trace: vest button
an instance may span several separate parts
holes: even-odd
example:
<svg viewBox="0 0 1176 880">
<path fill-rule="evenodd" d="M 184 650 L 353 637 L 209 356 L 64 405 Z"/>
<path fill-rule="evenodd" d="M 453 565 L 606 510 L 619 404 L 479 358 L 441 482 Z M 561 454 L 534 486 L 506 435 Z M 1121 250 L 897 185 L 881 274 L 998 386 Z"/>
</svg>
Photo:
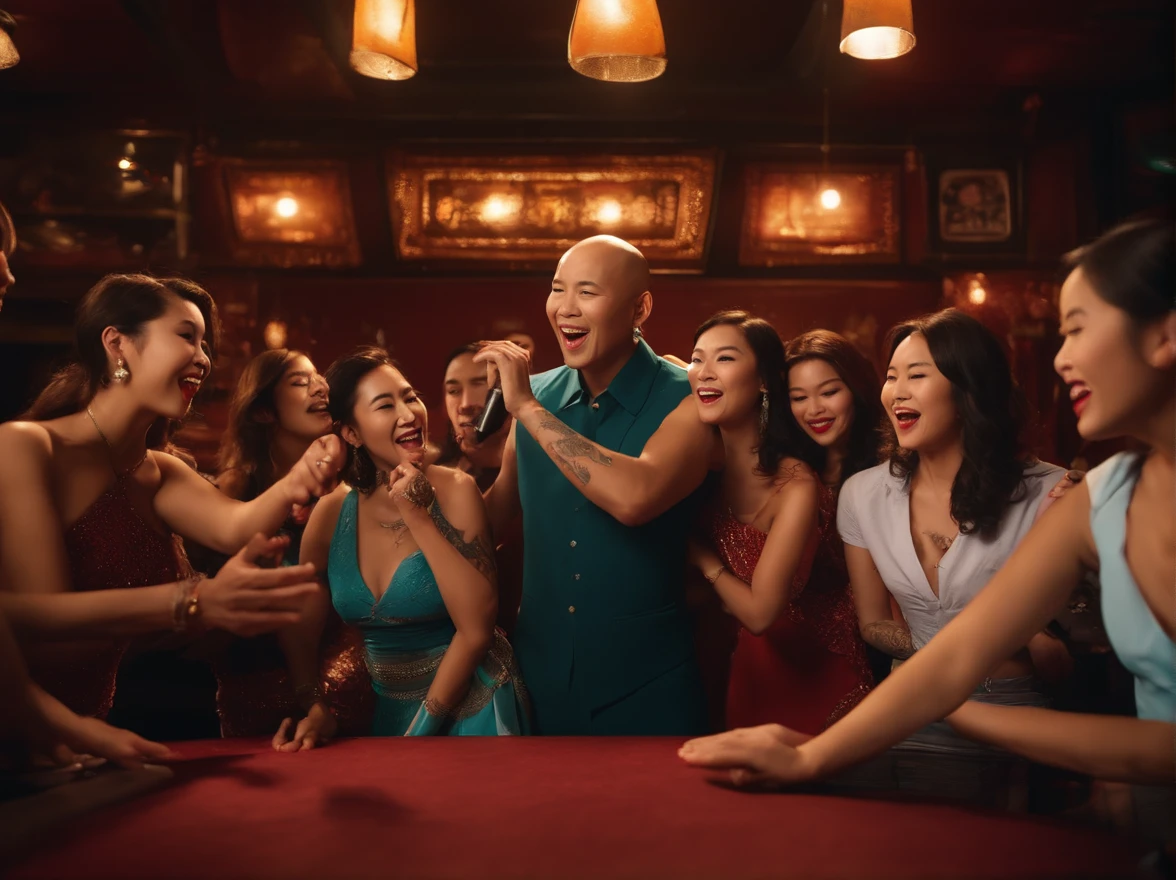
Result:
<svg viewBox="0 0 1176 880">
<path fill-rule="evenodd" d="M 574 539 L 570 541 L 570 547 L 574 549 L 577 545 L 577 543 Z"/>
<path fill-rule="evenodd" d="M 574 605 L 568 607 L 568 610 L 569 614 L 574 614 L 576 609 Z"/>
<path fill-rule="evenodd" d="M 581 577 L 580 573 L 576 573 L 572 576 L 574 580 L 579 581 Z"/>
</svg>

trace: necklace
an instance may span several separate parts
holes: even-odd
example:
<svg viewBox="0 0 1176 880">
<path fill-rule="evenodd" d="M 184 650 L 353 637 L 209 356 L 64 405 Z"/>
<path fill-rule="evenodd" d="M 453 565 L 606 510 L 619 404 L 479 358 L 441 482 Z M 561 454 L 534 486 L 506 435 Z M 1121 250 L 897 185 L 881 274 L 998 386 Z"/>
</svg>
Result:
<svg viewBox="0 0 1176 880">
<path fill-rule="evenodd" d="M 395 521 L 389 522 L 377 520 L 377 523 L 381 528 L 389 530 L 397 534 L 393 546 L 399 546 L 407 533 L 407 527 L 404 519 L 399 519 Z"/>
<path fill-rule="evenodd" d="M 114 464 L 114 450 L 112 445 L 100 427 L 92 411 L 92 407 L 87 406 L 86 412 L 100 437 L 108 449 L 112 469 L 120 480 L 128 478 L 135 473 L 138 469 L 147 459 L 148 452 L 146 449 L 143 455 L 136 464 L 124 471 L 120 472 Z"/>
</svg>

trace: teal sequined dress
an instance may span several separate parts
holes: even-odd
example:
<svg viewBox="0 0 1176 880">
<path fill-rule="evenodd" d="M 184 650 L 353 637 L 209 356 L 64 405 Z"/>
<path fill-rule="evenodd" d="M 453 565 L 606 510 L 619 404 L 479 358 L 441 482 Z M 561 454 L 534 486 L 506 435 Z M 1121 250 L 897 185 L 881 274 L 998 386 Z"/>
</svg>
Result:
<svg viewBox="0 0 1176 880">
<path fill-rule="evenodd" d="M 526 697 L 510 645 L 500 631 L 496 631 L 487 655 L 476 669 L 468 691 L 450 724 L 438 731 L 421 710 L 435 674 L 456 630 L 445 606 L 435 578 L 423 553 L 419 549 L 400 562 L 385 593 L 376 601 L 359 572 L 357 530 L 358 495 L 353 491 L 344 499 L 329 549 L 328 574 L 332 603 L 345 622 L 359 628 L 363 635 L 365 656 L 377 699 L 372 735 L 391 736 L 442 733 L 449 735 L 518 735 L 530 732 Z"/>
</svg>

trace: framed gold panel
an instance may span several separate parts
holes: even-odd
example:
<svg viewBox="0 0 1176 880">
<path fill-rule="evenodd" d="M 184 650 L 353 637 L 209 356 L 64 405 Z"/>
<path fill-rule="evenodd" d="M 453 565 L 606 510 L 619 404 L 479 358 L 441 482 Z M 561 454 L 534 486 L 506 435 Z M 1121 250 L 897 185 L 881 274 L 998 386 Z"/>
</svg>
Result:
<svg viewBox="0 0 1176 880">
<path fill-rule="evenodd" d="M 664 271 L 694 272 L 703 270 L 717 165 L 714 153 L 693 153 L 663 156 L 610 155 L 577 157 L 529 156 L 448 156 L 399 153 L 390 156 L 390 196 L 398 256 L 405 261 L 447 261 L 549 268 L 564 251 L 579 240 L 602 232 L 622 237 L 641 249 L 654 267 Z"/>
<path fill-rule="evenodd" d="M 834 263 L 894 263 L 900 261 L 899 169 L 887 166 L 836 167 L 831 169 L 781 164 L 757 163 L 747 166 L 745 181 L 745 208 L 739 254 L 740 265 L 757 267 Z"/>
<path fill-rule="evenodd" d="M 281 163 L 224 158 L 225 184 L 232 223 L 231 258 L 233 263 L 247 266 L 344 268 L 360 264 L 360 255 L 350 195 L 347 167 L 344 162 L 324 161 Z"/>
</svg>

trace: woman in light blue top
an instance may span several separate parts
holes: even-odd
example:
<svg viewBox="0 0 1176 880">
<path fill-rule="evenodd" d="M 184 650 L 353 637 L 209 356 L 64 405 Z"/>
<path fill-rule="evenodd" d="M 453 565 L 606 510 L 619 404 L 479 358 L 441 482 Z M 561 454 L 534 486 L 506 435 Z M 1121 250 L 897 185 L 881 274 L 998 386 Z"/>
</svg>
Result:
<svg viewBox="0 0 1176 880">
<path fill-rule="evenodd" d="M 967 607 L 844 719 L 811 740 L 770 724 L 688 742 L 680 754 L 692 764 L 732 768 L 737 781 L 766 778 L 797 783 L 825 776 L 875 755 L 930 722 L 946 716 L 957 732 L 1036 760 L 1105 779 L 1176 787 L 1176 598 L 1174 594 L 1176 498 L 1176 244 L 1173 225 L 1153 221 L 1119 227 L 1071 257 L 1072 270 L 1062 289 L 1060 307 L 1064 342 L 1054 364 L 1066 385 L 1084 439 L 1129 437 L 1149 447 L 1149 452 L 1110 459 L 1051 507 L 1027 535 L 1005 565 Z M 1032 707 L 1007 707 L 965 702 L 979 681 L 1057 614 L 1082 576 L 1097 571 L 1101 577 L 1105 625 L 1113 647 L 1136 680 L 1138 718 L 1073 714 Z M 1169 808 L 1176 789 L 1166 788 Z"/>
<path fill-rule="evenodd" d="M 347 447 L 347 462 L 341 475 L 348 483 L 316 505 L 303 535 L 301 558 L 323 572 L 333 605 L 343 620 L 363 633 L 365 658 L 377 698 L 373 735 L 507 735 L 527 732 L 527 712 L 510 645 L 494 626 L 497 604 L 495 565 L 485 509 L 473 477 L 455 470 L 426 464 L 427 412 L 418 394 L 383 350 L 368 347 L 338 360 L 327 371 L 331 415 Z M 285 633 L 283 642 L 295 686 L 316 688 L 321 625 L 311 622 Z M 275 736 L 274 747 L 288 752 L 320 745 L 334 735 L 336 724 L 327 704 L 318 699 L 290 737 L 288 723 Z"/>
</svg>

